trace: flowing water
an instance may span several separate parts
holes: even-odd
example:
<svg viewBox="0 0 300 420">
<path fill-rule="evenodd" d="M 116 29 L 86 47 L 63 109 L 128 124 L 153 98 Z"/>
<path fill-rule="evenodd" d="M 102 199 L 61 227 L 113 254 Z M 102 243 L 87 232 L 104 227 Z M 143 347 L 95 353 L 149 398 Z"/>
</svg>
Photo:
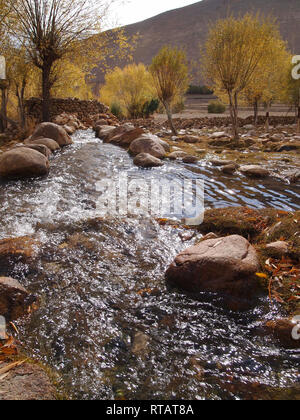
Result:
<svg viewBox="0 0 300 420">
<path fill-rule="evenodd" d="M 179 182 L 184 178 L 195 179 L 201 175 L 205 182 L 205 207 L 218 207 L 246 205 L 254 208 L 273 207 L 285 210 L 300 209 L 299 185 L 291 186 L 273 179 L 260 181 L 222 175 L 204 162 L 194 165 L 166 162 L 162 168 L 144 171 L 134 167 L 126 151 L 95 139 L 91 131 L 77 133 L 74 137 L 74 144 L 52 160 L 50 177 L 29 181 L 0 183 L 1 222 L 0 238 L 35 234 L 41 243 L 41 257 L 31 266 L 17 263 L 9 274 L 18 279 L 31 291 L 40 297 L 40 307 L 29 320 L 18 322 L 22 341 L 26 343 L 28 352 L 59 372 L 67 390 L 73 398 L 92 399 L 170 399 L 299 398 L 299 352 L 279 349 L 273 341 L 258 333 L 260 322 L 274 317 L 278 310 L 262 297 L 258 306 L 246 313 L 230 313 L 221 307 L 216 296 L 200 295 L 197 300 L 165 288 L 164 275 L 166 268 L 176 254 L 193 242 L 182 243 L 180 229 L 160 226 L 152 219 L 97 219 L 95 183 L 104 178 L 112 178 L 120 173 L 138 177 L 171 178 Z"/>
</svg>

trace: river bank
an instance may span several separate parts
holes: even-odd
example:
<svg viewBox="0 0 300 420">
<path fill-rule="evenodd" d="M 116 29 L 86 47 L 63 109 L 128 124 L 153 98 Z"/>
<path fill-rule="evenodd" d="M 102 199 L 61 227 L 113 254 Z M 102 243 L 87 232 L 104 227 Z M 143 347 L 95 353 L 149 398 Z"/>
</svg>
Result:
<svg viewBox="0 0 300 420">
<path fill-rule="evenodd" d="M 297 351 L 284 349 L 275 327 L 267 324 L 277 319 L 289 318 L 298 313 L 299 249 L 299 187 L 273 178 L 252 179 L 237 172 L 234 176 L 225 175 L 208 161 L 212 159 L 205 154 L 197 163 L 188 164 L 181 161 L 164 160 L 164 166 L 146 171 L 134 166 L 132 159 L 123 149 L 95 138 L 91 130 L 77 132 L 73 137 L 74 144 L 60 151 L 51 161 L 49 177 L 33 180 L 1 182 L 3 215 L 1 220 L 2 262 L 0 275 L 13 277 L 40 299 L 38 307 L 29 317 L 17 321 L 18 338 L 23 344 L 27 354 L 43 362 L 59 373 L 71 398 L 97 399 L 180 398 L 243 399 L 299 397 L 298 374 L 296 363 Z M 244 312 L 234 312 L 223 307 L 219 296 L 200 292 L 196 298 L 175 290 L 167 290 L 165 282 L 165 272 L 176 255 L 201 240 L 209 232 L 221 237 L 237 234 L 249 240 L 259 254 L 261 262 L 260 281 L 262 289 L 257 305 Z M 130 173 L 136 176 L 161 178 L 171 176 L 179 182 L 184 177 L 193 178 L 200 173 L 206 184 L 206 216 L 201 226 L 187 229 L 180 221 L 156 220 L 107 220 L 97 217 L 95 182 L 118 173 Z M 5 251 L 5 241 L 12 237 L 24 238 L 25 244 L 32 243 L 32 252 L 20 244 Z M 265 246 L 277 241 L 286 242 L 287 250 L 283 258 Z M 171 148 L 176 143 L 165 137 Z"/>
</svg>

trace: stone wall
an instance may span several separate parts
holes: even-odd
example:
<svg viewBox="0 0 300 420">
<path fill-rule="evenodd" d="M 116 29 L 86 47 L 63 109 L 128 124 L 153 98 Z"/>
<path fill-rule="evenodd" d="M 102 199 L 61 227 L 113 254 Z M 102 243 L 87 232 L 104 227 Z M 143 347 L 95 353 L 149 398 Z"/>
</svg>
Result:
<svg viewBox="0 0 300 420">
<path fill-rule="evenodd" d="M 85 125 L 92 125 L 94 118 L 100 114 L 106 114 L 110 112 L 107 106 L 101 103 L 96 100 L 80 100 L 76 98 L 61 99 L 59 98 L 52 98 L 50 107 L 51 115 L 51 119 L 52 121 L 55 117 L 64 113 L 71 114 L 75 114 L 81 122 Z M 26 101 L 26 112 L 28 117 L 34 118 L 37 122 L 41 122 L 42 118 L 42 100 L 39 98 L 32 98 Z"/>
</svg>

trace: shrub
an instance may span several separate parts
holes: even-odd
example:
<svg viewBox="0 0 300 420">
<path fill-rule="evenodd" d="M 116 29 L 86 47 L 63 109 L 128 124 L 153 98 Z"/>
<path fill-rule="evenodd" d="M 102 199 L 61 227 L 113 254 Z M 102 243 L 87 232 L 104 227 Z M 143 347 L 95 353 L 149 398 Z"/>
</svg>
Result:
<svg viewBox="0 0 300 420">
<path fill-rule="evenodd" d="M 209 95 L 213 94 L 213 91 L 208 88 L 209 87 L 204 86 L 190 85 L 188 90 L 187 93 L 188 94 L 194 94 Z"/>
<path fill-rule="evenodd" d="M 226 106 L 220 102 L 211 102 L 208 106 L 208 113 L 213 114 L 221 114 L 225 113 L 226 109 Z"/>
<path fill-rule="evenodd" d="M 150 101 L 148 101 L 144 104 L 142 113 L 144 118 L 148 118 L 152 115 L 158 110 L 159 106 L 159 100 L 157 99 L 153 99 Z"/>
<path fill-rule="evenodd" d="M 122 110 L 122 109 L 119 103 L 115 102 L 111 104 L 110 110 L 113 115 L 119 119 L 122 119 L 124 116 Z"/>
</svg>

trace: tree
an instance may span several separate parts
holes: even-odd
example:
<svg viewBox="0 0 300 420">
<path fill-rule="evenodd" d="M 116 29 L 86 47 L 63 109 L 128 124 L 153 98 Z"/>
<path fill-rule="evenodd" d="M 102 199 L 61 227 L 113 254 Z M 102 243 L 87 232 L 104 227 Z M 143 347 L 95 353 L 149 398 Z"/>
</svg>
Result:
<svg viewBox="0 0 300 420">
<path fill-rule="evenodd" d="M 87 82 L 87 77 L 85 71 L 83 71 L 82 66 L 77 65 L 76 63 L 68 59 L 64 59 L 57 62 L 53 69 L 53 81 L 52 94 L 56 97 L 76 97 L 83 100 L 89 100 L 93 98 L 93 95 L 91 89 Z"/>
<path fill-rule="evenodd" d="M 257 125 L 259 105 L 262 103 L 266 105 L 267 112 L 266 117 L 266 129 L 269 129 L 270 108 L 273 103 L 282 99 L 285 88 L 285 79 L 291 60 L 291 55 L 287 49 L 286 42 L 280 39 L 274 38 L 272 44 L 259 65 L 255 74 L 251 81 L 242 94 L 248 104 L 254 106 L 254 117 L 255 125 Z"/>
<path fill-rule="evenodd" d="M 254 85 L 256 76 L 260 74 L 264 62 L 269 59 L 269 54 L 275 41 L 281 39 L 278 29 L 273 19 L 269 18 L 263 18 L 257 15 L 246 14 L 244 17 L 238 18 L 231 17 L 218 21 L 215 26 L 211 27 L 206 45 L 206 53 L 204 61 L 204 67 L 206 76 L 214 90 L 220 89 L 227 93 L 230 107 L 230 111 L 235 139 L 239 140 L 238 113 L 238 103 L 240 94 L 253 83 Z"/>
<path fill-rule="evenodd" d="M 130 64 L 123 69 L 117 68 L 107 74 L 105 78 L 105 83 L 100 92 L 101 100 L 109 106 L 119 103 L 123 114 L 129 118 L 138 118 L 143 116 L 145 107 L 155 96 L 155 90 L 152 85 L 152 79 L 144 64 Z"/>
<path fill-rule="evenodd" d="M 22 128 L 25 128 L 26 122 L 25 101 L 30 93 L 36 93 L 38 89 L 39 78 L 39 74 L 37 70 L 33 65 L 26 53 L 26 50 L 22 47 L 18 48 L 11 46 L 7 61 L 7 66 L 8 78 L 10 85 L 10 90 L 12 90 L 16 98 L 18 111 L 19 121 Z"/>
<path fill-rule="evenodd" d="M 166 47 L 161 49 L 157 56 L 153 58 L 150 68 L 150 72 L 152 75 L 154 84 L 158 97 L 162 103 L 166 111 L 171 129 L 174 135 L 177 135 L 177 131 L 173 123 L 172 116 L 172 103 L 177 99 L 185 94 L 188 88 L 189 84 L 188 69 L 185 52 L 176 48 Z"/>
<path fill-rule="evenodd" d="M 50 121 L 50 103 L 51 89 L 55 81 L 53 77 L 53 70 L 55 63 L 73 52 L 75 47 L 79 42 L 89 38 L 97 32 L 99 32 L 99 25 L 106 12 L 109 3 L 104 0 L 21 0 L 13 3 L 13 8 L 17 18 L 17 23 L 15 26 L 15 32 L 19 39 L 21 39 L 34 65 L 40 69 L 42 74 L 43 121 Z"/>
</svg>

